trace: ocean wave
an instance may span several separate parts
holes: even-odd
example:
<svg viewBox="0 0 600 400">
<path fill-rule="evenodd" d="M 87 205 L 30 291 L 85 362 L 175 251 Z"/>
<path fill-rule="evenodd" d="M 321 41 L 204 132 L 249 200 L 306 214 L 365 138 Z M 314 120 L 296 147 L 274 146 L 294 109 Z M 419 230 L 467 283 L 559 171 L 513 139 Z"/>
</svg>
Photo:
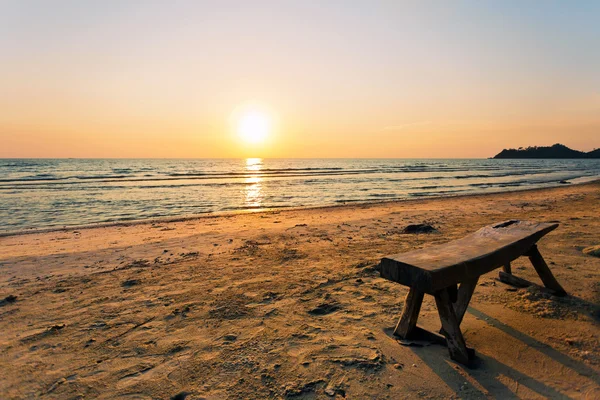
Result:
<svg viewBox="0 0 600 400">
<path fill-rule="evenodd" d="M 359 198 L 357 199 L 338 199 L 333 201 L 336 203 L 353 203 L 368 202 L 373 200 L 371 199 L 369 199 Z"/>
<path fill-rule="evenodd" d="M 177 172 L 165 174 L 170 177 L 250 177 L 248 176 L 254 177 L 278 175 L 283 176 L 317 175 L 336 174 L 349 174 L 372 173 L 379 172 L 375 169 L 354 169 L 332 168 L 296 168 L 294 169 L 291 168 L 287 169 L 268 169 L 252 171 L 228 172 Z"/>
<path fill-rule="evenodd" d="M 457 189 L 455 190 L 445 190 L 429 192 L 421 192 L 409 193 L 409 196 L 414 197 L 420 197 L 441 196 L 449 194 L 464 193 L 470 191 L 463 189 Z"/>
<path fill-rule="evenodd" d="M 372 193 L 374 194 L 369 194 L 370 197 L 381 198 L 387 198 L 396 197 L 399 195 L 392 193 Z"/>
<path fill-rule="evenodd" d="M 77 175 L 72 177 L 73 178 L 83 180 L 94 180 L 113 179 L 119 179 L 128 177 L 125 175 Z"/>
<path fill-rule="evenodd" d="M 41 174 L 37 175 L 29 176 L 14 178 L 0 178 L 0 182 L 20 182 L 41 181 L 55 181 L 59 180 L 64 179 L 64 178 L 53 176 L 55 175 L 49 174 Z"/>
<path fill-rule="evenodd" d="M 278 168 L 280 169 L 274 168 L 266 168 L 259 170 L 262 171 L 318 171 L 337 170 L 344 170 L 344 168 L 340 167 L 320 167 L 322 168 L 316 167 L 308 167 L 306 168 Z"/>
</svg>

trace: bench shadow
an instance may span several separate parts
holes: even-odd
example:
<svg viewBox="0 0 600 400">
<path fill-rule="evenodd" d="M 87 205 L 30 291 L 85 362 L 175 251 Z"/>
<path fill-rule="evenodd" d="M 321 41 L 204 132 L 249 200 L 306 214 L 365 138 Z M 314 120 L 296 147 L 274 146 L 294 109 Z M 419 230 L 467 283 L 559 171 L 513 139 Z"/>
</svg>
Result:
<svg viewBox="0 0 600 400">
<path fill-rule="evenodd" d="M 550 346 L 537 340 L 532 337 L 521 332 L 486 314 L 470 306 L 467 311 L 474 316 L 494 327 L 532 347 L 557 362 L 571 369 L 579 374 L 588 378 L 600 385 L 600 376 L 596 373 L 594 369 L 579 361 L 575 360 L 568 356 L 556 350 Z"/>
<path fill-rule="evenodd" d="M 413 352 L 459 396 L 471 399 L 491 397 L 501 399 L 517 399 L 522 398 L 497 378 L 500 374 L 518 382 L 519 386 L 524 386 L 542 396 L 554 399 L 570 399 L 565 395 L 547 385 L 490 357 L 478 354 L 472 368 L 463 367 L 448 359 L 447 350 L 439 346 L 419 347 L 412 348 Z M 444 355 L 440 357 L 440 351 L 443 351 Z"/>
<path fill-rule="evenodd" d="M 476 353 L 476 357 L 470 369 L 450 361 L 446 348 L 438 345 L 427 345 L 423 347 L 410 347 L 413 352 L 456 393 L 462 397 L 473 398 L 486 398 L 490 396 L 505 399 L 516 399 L 520 397 L 498 379 L 499 375 L 506 376 L 538 394 L 552 399 L 569 399 L 569 397 L 549 386 L 489 356 Z M 532 337 L 513 328 L 473 307 L 469 307 L 467 311 L 474 316 L 533 348 L 555 361 L 600 385 L 600 376 L 590 367 L 556 350 L 550 346 L 537 340 Z"/>
<path fill-rule="evenodd" d="M 443 343 L 436 339 L 440 335 L 419 328 L 415 339 L 407 340 L 401 340 L 393 334 L 393 328 L 387 328 L 383 331 L 391 338 L 408 347 L 448 386 L 459 396 L 470 399 L 486 399 L 490 397 L 502 399 L 517 399 L 521 398 L 497 378 L 501 375 L 505 376 L 543 396 L 554 399 L 570 399 L 551 387 L 490 357 L 477 353 L 470 367 L 465 367 L 450 360 L 448 354 L 444 339 L 442 338 Z"/>
<path fill-rule="evenodd" d="M 425 347 L 415 347 L 411 348 L 414 354 L 418 357 L 454 392 L 459 396 L 463 398 L 476 399 L 486 399 L 492 396 L 496 398 L 507 399 L 514 399 L 518 398 L 508 387 L 498 380 L 492 379 L 484 379 L 485 384 L 480 383 L 481 377 L 476 380 L 472 379 L 472 375 L 470 370 L 467 372 L 462 366 L 454 364 L 448 357 L 447 348 L 438 345 Z M 465 376 L 471 377 L 471 379 L 466 378 Z M 473 381 L 477 382 L 477 386 Z"/>
</svg>

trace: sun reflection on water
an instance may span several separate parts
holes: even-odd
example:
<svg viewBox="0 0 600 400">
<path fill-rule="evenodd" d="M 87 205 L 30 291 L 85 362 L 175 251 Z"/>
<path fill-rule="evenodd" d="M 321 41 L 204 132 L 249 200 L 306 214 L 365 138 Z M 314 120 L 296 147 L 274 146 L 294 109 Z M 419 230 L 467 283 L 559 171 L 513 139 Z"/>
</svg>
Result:
<svg viewBox="0 0 600 400">
<path fill-rule="evenodd" d="M 262 177 L 258 176 L 252 176 L 252 174 L 257 174 L 262 170 L 262 158 L 248 158 L 246 161 L 246 172 L 250 175 L 245 180 L 245 206 L 249 208 L 258 208 L 261 206 L 263 197 L 262 192 Z"/>
</svg>

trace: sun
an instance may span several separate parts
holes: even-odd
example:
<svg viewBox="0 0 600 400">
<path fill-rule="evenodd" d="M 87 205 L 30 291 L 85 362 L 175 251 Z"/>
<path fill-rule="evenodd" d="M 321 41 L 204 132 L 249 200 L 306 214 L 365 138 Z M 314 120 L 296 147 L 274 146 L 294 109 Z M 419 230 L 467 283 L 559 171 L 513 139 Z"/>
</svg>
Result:
<svg viewBox="0 0 600 400">
<path fill-rule="evenodd" d="M 271 120 L 269 116 L 266 112 L 256 109 L 249 109 L 242 112 L 237 121 L 237 133 L 244 142 L 251 144 L 258 144 L 264 142 L 270 133 L 271 129 Z"/>
</svg>

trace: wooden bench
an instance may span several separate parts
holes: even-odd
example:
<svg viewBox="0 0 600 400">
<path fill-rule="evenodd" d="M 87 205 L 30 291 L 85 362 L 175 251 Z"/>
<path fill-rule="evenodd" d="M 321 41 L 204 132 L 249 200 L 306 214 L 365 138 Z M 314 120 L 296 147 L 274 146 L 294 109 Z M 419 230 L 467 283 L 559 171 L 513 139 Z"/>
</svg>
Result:
<svg viewBox="0 0 600 400">
<path fill-rule="evenodd" d="M 444 244 L 383 258 L 380 265 L 382 277 L 410 287 L 401 317 L 395 329 L 394 334 L 408 340 L 419 330 L 416 325 L 423 298 L 425 293 L 435 296 L 436 303 L 444 334 L 451 358 L 466 365 L 474 352 L 467 348 L 460 327 L 460 325 L 480 276 L 502 266 L 501 279 L 510 282 L 512 277 L 518 281 L 528 282 L 512 275 L 510 263 L 521 256 L 527 255 L 545 286 L 557 295 L 567 295 L 564 290 L 554 277 L 537 248 L 536 242 L 546 234 L 558 227 L 558 224 L 538 223 L 527 221 L 511 220 L 485 227 L 463 238 Z"/>
</svg>

